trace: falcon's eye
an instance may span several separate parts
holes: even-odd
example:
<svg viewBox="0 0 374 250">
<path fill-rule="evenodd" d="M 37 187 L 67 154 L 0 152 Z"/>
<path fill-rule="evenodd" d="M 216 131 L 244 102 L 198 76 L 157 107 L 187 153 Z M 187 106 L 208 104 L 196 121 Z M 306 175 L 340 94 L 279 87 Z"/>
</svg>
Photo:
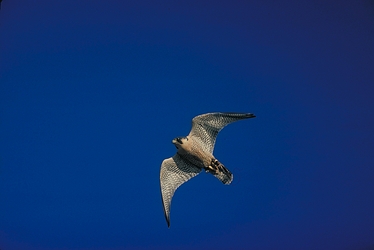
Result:
<svg viewBox="0 0 374 250">
<path fill-rule="evenodd" d="M 181 138 L 177 138 L 177 141 L 181 144 L 183 144 L 183 141 L 182 143 Z"/>
</svg>

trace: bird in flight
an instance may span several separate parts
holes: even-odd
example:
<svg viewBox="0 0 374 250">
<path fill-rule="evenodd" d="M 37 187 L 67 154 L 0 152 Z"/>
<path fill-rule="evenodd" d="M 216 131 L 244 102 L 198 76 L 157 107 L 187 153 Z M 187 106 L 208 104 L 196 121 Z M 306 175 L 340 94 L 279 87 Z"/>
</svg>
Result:
<svg viewBox="0 0 374 250">
<path fill-rule="evenodd" d="M 243 119 L 254 118 L 256 115 L 249 113 L 208 113 L 197 116 L 192 119 L 192 128 L 188 136 L 184 137 L 177 137 L 171 141 L 177 149 L 177 153 L 172 157 L 164 160 L 161 165 L 160 176 L 161 193 L 162 197 L 164 212 L 168 227 L 170 227 L 170 208 L 172 198 L 177 188 L 181 185 L 197 175 L 204 169 L 208 173 L 210 173 L 220 180 L 222 183 L 227 185 L 231 183 L 233 179 L 233 174 L 221 163 L 213 156 L 213 152 L 216 138 L 220 130 L 230 123 Z"/>
</svg>

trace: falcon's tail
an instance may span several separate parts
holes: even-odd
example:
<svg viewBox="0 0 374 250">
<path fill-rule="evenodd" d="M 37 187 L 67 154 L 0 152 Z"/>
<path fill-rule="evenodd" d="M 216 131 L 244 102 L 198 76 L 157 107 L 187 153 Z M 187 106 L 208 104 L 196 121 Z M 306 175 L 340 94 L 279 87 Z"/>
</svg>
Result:
<svg viewBox="0 0 374 250">
<path fill-rule="evenodd" d="M 223 184 L 228 185 L 232 182 L 233 178 L 233 174 L 221 163 L 216 159 L 212 158 L 211 163 L 206 170 L 206 171 L 211 173 L 223 183 Z"/>
</svg>

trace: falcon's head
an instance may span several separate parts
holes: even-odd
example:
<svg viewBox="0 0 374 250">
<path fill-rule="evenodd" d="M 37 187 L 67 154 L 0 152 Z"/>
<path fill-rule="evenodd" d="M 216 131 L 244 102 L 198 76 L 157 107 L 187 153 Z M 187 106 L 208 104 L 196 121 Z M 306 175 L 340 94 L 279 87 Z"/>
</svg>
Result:
<svg viewBox="0 0 374 250">
<path fill-rule="evenodd" d="M 189 140 L 188 139 L 187 137 L 176 137 L 178 138 L 174 138 L 172 141 L 172 142 L 176 147 L 178 149 L 183 146 L 181 146 L 181 145 Z"/>
</svg>

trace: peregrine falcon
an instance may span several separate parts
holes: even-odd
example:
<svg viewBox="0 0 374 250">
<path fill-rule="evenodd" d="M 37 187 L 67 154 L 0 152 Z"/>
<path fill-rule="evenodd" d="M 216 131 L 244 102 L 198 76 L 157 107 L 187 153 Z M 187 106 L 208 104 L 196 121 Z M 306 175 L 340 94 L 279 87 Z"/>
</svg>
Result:
<svg viewBox="0 0 374 250">
<path fill-rule="evenodd" d="M 256 115 L 249 113 L 209 113 L 197 116 L 192 119 L 192 128 L 188 136 L 184 137 L 177 137 L 171 141 L 177 149 L 177 153 L 173 157 L 166 159 L 162 162 L 160 173 L 160 180 L 161 190 L 164 212 L 168 227 L 170 227 L 170 211 L 171 201 L 175 191 L 181 185 L 197 175 L 204 169 L 208 173 L 210 173 L 220 180 L 224 184 L 228 185 L 232 182 L 233 176 L 231 172 L 213 156 L 214 147 L 217 135 L 222 128 L 231 123 L 243 119 L 254 118 Z"/>
</svg>

